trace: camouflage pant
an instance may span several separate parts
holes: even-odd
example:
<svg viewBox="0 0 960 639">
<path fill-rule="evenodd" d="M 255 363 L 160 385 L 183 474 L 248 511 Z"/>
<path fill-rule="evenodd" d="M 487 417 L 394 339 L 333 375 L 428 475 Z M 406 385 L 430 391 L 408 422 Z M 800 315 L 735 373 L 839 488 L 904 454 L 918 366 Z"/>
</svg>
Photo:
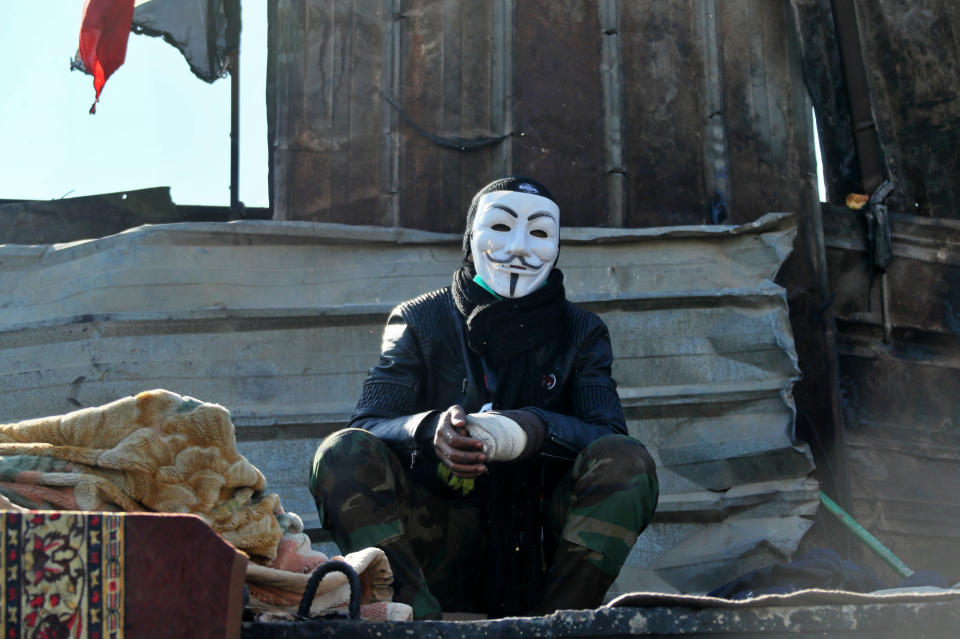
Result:
<svg viewBox="0 0 960 639">
<path fill-rule="evenodd" d="M 363 429 L 343 429 L 325 439 L 313 458 L 310 483 L 321 521 L 344 553 L 375 545 L 386 551 L 395 575 L 395 600 L 413 605 L 415 618 L 436 618 L 444 610 L 473 610 L 465 578 L 479 568 L 482 529 L 479 509 L 459 500 L 441 498 L 416 482 L 387 445 Z M 550 526 L 556 548 L 546 576 L 546 595 L 538 613 L 564 608 L 592 608 L 600 604 L 638 536 L 653 517 L 659 492 L 653 461 L 639 441 L 619 434 L 599 438 L 583 450 L 560 477 L 547 497 Z"/>
</svg>

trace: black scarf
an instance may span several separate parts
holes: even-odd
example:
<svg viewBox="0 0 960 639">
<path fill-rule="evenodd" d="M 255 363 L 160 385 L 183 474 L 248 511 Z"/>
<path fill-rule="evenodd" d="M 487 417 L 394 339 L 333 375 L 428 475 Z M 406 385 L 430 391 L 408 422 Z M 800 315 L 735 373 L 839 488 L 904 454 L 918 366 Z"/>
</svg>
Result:
<svg viewBox="0 0 960 639">
<path fill-rule="evenodd" d="M 563 306 L 565 298 L 562 272 L 555 268 L 540 289 L 523 297 L 499 300 L 475 282 L 473 266 L 468 264 L 456 272 L 453 279 L 452 294 L 458 310 L 465 319 L 469 347 L 480 355 L 494 372 L 495 382 L 491 400 L 494 409 L 508 410 L 541 405 L 545 391 L 535 359 L 536 350 L 549 342 L 559 346 L 565 332 Z M 489 568 L 480 580 L 480 599 L 483 610 L 492 616 L 524 614 L 541 599 L 544 579 L 543 532 L 544 523 L 542 468 L 536 459 L 522 461 L 490 464 L 490 480 L 482 508 L 487 533 L 486 558 Z"/>
<path fill-rule="evenodd" d="M 495 373 L 495 387 L 491 401 L 495 409 L 511 409 L 540 404 L 543 397 L 543 388 L 534 356 L 538 348 L 550 342 L 559 343 L 564 331 L 564 317 L 563 306 L 565 299 L 562 271 L 553 269 L 542 287 L 526 296 L 499 300 L 473 280 L 475 272 L 472 265 L 466 265 L 454 274 L 452 289 L 453 298 L 460 313 L 465 319 L 469 347 L 482 356 Z"/>
</svg>

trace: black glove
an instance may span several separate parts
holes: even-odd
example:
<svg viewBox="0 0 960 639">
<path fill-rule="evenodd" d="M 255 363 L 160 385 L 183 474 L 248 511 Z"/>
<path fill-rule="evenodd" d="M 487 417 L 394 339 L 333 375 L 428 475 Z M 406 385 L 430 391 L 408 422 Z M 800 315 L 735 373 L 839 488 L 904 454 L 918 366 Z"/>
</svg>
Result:
<svg viewBox="0 0 960 639">
<path fill-rule="evenodd" d="M 540 449 L 546 434 L 546 425 L 540 417 L 535 413 L 529 410 L 523 409 L 512 409 L 514 410 L 490 411 L 490 412 L 501 415 L 510 419 L 517 423 L 523 430 L 527 437 L 527 443 L 520 455 L 517 459 L 525 459 L 530 457 L 537 453 Z"/>
</svg>

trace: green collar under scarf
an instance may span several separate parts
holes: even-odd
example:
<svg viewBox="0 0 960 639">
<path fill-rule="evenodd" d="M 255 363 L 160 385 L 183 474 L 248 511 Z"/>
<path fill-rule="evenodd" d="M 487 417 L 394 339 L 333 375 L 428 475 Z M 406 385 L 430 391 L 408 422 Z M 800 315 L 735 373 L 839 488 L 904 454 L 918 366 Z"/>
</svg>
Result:
<svg viewBox="0 0 960 639">
<path fill-rule="evenodd" d="M 481 278 L 479 274 L 475 274 L 473 278 L 473 282 L 477 283 L 481 287 L 495 297 L 498 301 L 502 301 L 504 298 L 498 294 L 486 284 L 486 282 Z M 545 279 L 540 285 L 541 289 L 546 283 Z"/>
<path fill-rule="evenodd" d="M 488 292 L 492 295 L 498 300 L 502 300 L 505 299 L 491 289 L 482 279 L 479 274 L 475 274 L 472 281 Z"/>
</svg>

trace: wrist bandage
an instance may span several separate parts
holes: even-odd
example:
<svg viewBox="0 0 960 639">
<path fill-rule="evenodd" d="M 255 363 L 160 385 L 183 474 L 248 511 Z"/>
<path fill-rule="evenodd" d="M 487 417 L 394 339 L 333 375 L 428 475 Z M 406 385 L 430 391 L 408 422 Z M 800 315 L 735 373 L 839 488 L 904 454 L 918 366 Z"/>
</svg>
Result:
<svg viewBox="0 0 960 639">
<path fill-rule="evenodd" d="M 502 415 L 491 413 L 473 413 L 466 415 L 467 429 L 470 436 L 483 442 L 483 452 L 487 455 L 488 461 L 510 461 L 519 457 L 527 443 L 527 435 L 517 422 Z"/>
</svg>

